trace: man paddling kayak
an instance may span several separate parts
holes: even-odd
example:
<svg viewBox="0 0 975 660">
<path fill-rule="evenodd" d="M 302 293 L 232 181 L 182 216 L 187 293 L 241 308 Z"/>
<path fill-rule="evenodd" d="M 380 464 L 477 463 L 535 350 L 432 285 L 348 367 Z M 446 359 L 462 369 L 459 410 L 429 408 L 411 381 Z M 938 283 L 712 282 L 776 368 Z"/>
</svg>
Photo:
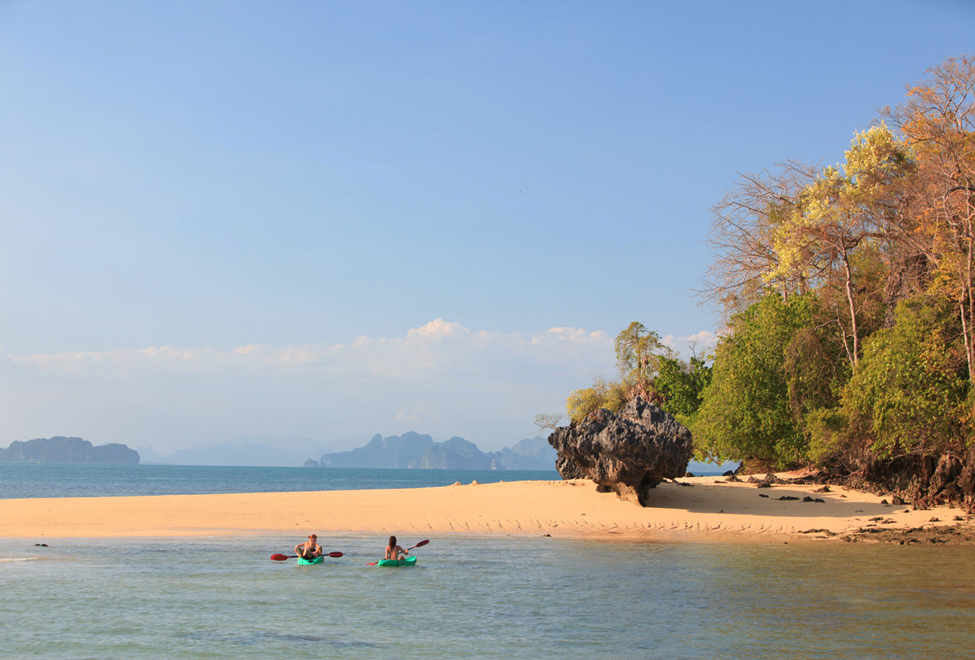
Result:
<svg viewBox="0 0 975 660">
<path fill-rule="evenodd" d="M 317 542 L 317 535 L 311 533 L 308 537 L 308 541 L 296 545 L 294 549 L 295 554 L 300 558 L 307 560 L 311 560 L 317 557 L 321 557 L 323 553 L 322 547 Z"/>
</svg>

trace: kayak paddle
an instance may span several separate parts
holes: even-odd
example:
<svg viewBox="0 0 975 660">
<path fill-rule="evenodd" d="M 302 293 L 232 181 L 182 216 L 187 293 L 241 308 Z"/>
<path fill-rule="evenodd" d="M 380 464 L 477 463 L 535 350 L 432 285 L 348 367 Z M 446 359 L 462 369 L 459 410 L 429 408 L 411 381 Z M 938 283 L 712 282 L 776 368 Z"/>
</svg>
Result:
<svg viewBox="0 0 975 660">
<path fill-rule="evenodd" d="M 298 558 L 298 556 L 294 555 L 272 554 L 270 557 L 271 560 L 278 561 L 282 561 L 293 558 Z M 343 552 L 331 552 L 324 555 L 323 556 L 338 558 L 343 556 Z"/>
<path fill-rule="evenodd" d="M 407 552 L 416 548 L 424 546 L 430 543 L 430 540 L 424 540 L 411 547 L 407 549 Z M 373 562 L 365 564 L 368 566 L 376 566 L 379 562 Z"/>
</svg>

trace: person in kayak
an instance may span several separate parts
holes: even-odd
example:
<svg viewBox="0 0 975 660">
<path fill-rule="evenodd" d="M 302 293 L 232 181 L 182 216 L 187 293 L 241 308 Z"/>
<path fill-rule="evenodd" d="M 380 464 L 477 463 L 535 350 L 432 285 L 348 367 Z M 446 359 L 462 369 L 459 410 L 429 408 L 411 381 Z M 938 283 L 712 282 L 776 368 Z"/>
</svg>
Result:
<svg viewBox="0 0 975 660">
<path fill-rule="evenodd" d="M 409 551 L 404 549 L 397 544 L 397 540 L 395 536 L 390 536 L 388 544 L 385 550 L 385 555 L 384 559 L 389 560 L 396 560 L 405 559 L 407 556 Z"/>
<path fill-rule="evenodd" d="M 297 556 L 307 560 L 310 560 L 322 556 L 323 552 L 322 548 L 317 542 L 317 535 L 311 533 L 308 537 L 308 541 L 299 544 L 295 546 L 294 551 Z"/>
</svg>

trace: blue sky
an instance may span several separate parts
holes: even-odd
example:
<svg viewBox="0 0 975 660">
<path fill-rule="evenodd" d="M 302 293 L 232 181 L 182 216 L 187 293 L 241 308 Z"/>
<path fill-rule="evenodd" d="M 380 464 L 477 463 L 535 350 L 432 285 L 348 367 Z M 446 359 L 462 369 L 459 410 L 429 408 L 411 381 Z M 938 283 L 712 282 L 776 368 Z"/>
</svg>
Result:
<svg viewBox="0 0 975 660">
<path fill-rule="evenodd" d="M 972 51 L 975 6 L 965 2 L 364 2 L 66 2 L 0 0 L 0 443 L 58 434 L 169 451 L 249 437 L 325 449 L 345 449 L 372 435 L 416 430 L 440 439 L 459 434 L 490 450 L 534 434 L 533 414 L 560 409 L 567 393 L 613 371 L 612 336 L 636 319 L 683 347 L 688 337 L 708 338 L 718 331 L 716 314 L 693 297 L 712 257 L 705 242 L 712 207 L 739 176 L 786 160 L 837 163 L 851 138 L 943 58 Z"/>
</svg>

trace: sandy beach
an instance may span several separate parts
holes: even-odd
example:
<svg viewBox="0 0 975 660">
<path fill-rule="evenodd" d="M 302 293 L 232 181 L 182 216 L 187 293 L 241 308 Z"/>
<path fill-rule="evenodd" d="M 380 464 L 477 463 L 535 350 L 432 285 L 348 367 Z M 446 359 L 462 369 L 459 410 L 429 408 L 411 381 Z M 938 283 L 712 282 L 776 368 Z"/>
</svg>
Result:
<svg viewBox="0 0 975 660">
<path fill-rule="evenodd" d="M 824 494 L 814 485 L 781 485 L 760 489 L 750 483 L 730 483 L 719 477 L 698 477 L 660 484 L 655 490 L 652 506 L 644 508 L 618 500 L 614 494 L 599 493 L 590 481 L 471 483 L 437 488 L 273 493 L 0 500 L 0 537 L 52 538 L 65 537 L 153 537 L 288 533 L 299 537 L 312 530 L 321 534 L 354 532 L 411 535 L 462 534 L 517 535 L 549 535 L 562 537 L 700 541 L 725 540 L 833 539 L 871 531 L 970 526 L 970 519 L 957 509 L 912 510 L 909 506 L 884 504 L 880 496 L 834 487 Z"/>
</svg>

